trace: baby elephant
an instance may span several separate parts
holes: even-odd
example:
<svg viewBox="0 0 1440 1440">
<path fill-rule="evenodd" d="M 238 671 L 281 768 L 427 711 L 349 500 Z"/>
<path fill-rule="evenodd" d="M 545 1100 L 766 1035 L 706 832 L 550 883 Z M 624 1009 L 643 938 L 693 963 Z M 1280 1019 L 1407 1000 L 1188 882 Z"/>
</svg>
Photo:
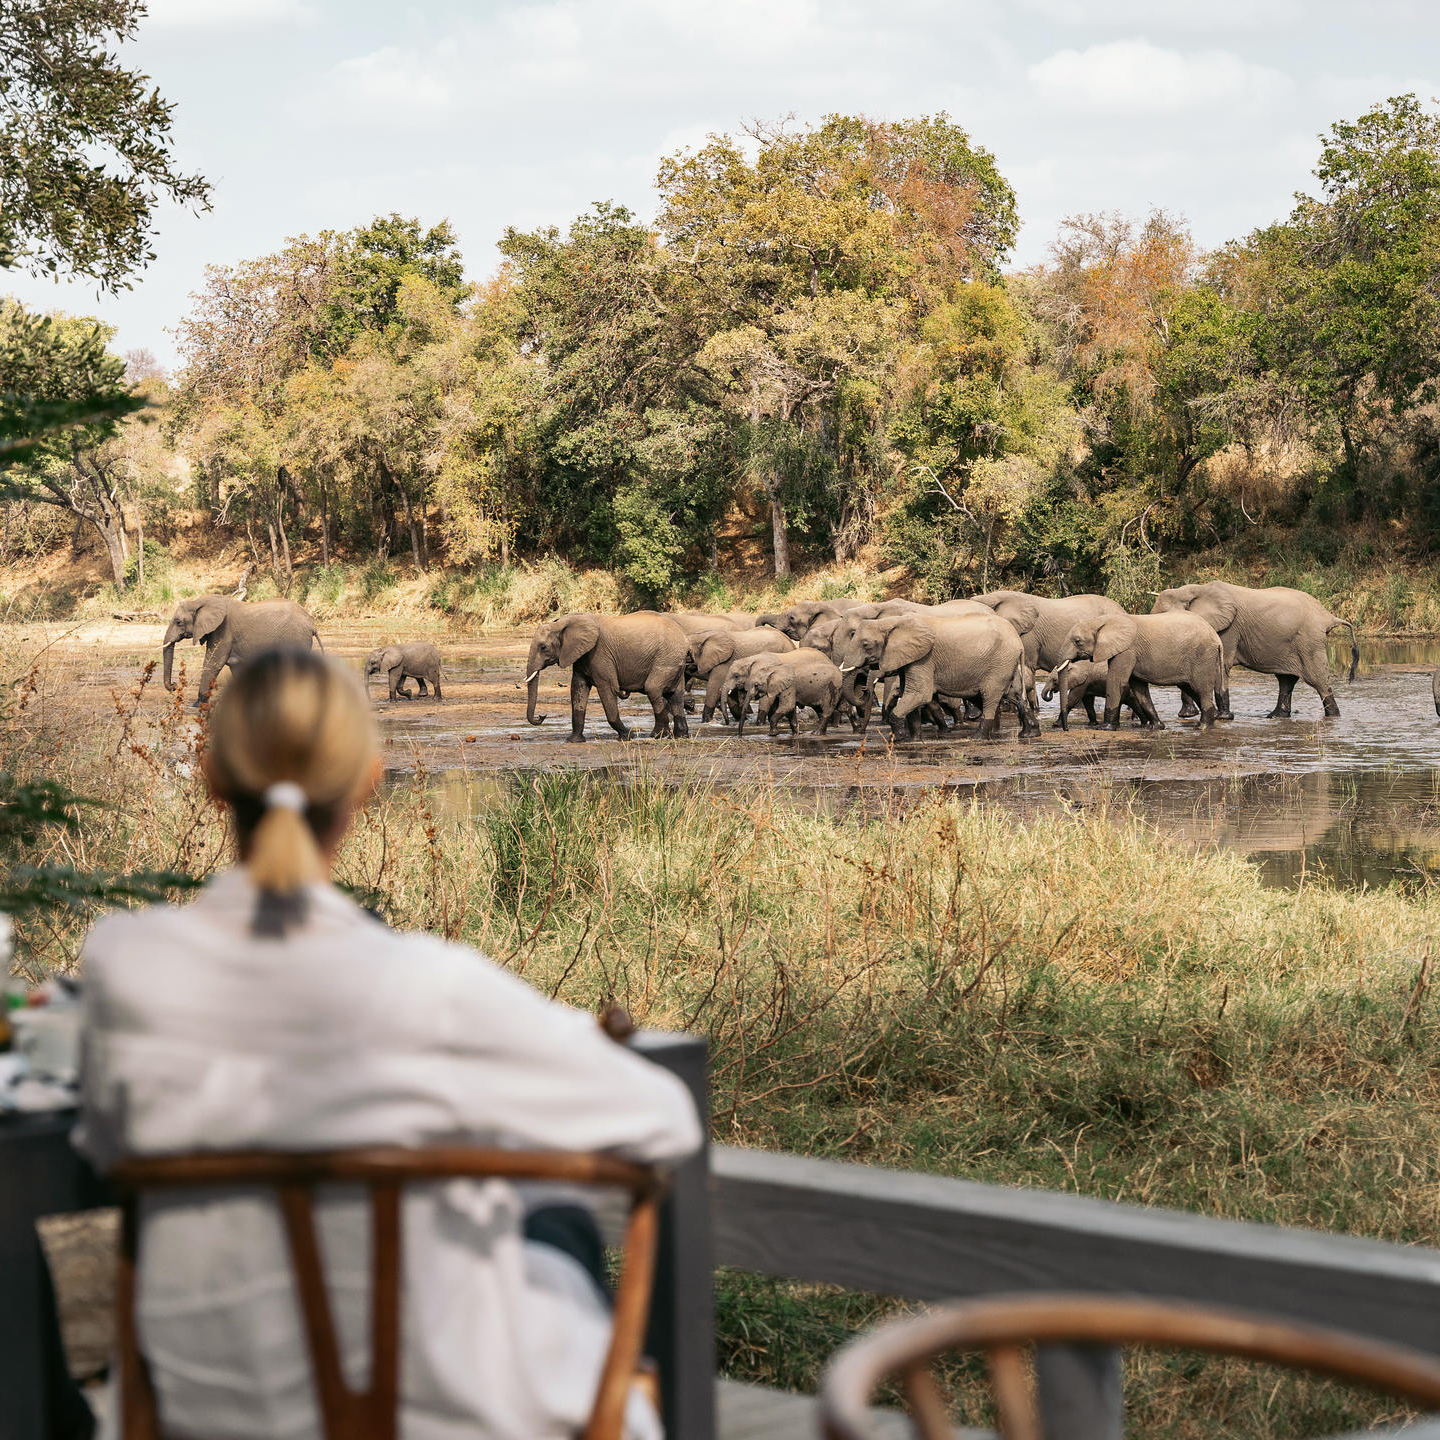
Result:
<svg viewBox="0 0 1440 1440">
<path fill-rule="evenodd" d="M 833 662 L 819 652 L 802 649 L 792 653 L 768 657 L 774 662 L 767 665 L 757 663 L 750 672 L 749 696 L 756 704 L 757 720 L 767 720 L 769 736 L 776 736 L 780 720 L 788 720 L 792 736 L 798 734 L 798 712 L 800 707 L 813 707 L 819 719 L 818 734 L 826 734 L 829 724 L 841 702 L 842 675 Z"/>
<path fill-rule="evenodd" d="M 1047 702 L 1059 694 L 1061 703 L 1061 713 L 1055 727 L 1067 731 L 1069 712 L 1079 706 L 1083 706 L 1090 727 L 1098 726 L 1094 703 L 1096 699 L 1105 700 L 1109 666 L 1090 660 L 1073 662 L 1048 680 L 1041 697 Z M 1149 698 L 1148 686 L 1133 681 L 1122 690 L 1121 705 L 1129 708 L 1142 726 L 1163 729 L 1164 725 L 1154 713 Z M 1144 699 L 1138 693 L 1143 685 Z"/>
<path fill-rule="evenodd" d="M 440 651 L 431 642 L 410 642 L 402 644 L 394 644 L 374 650 L 367 656 L 365 670 L 367 689 L 371 675 L 388 674 L 389 700 L 413 698 L 405 682 L 412 678 L 418 681 L 418 695 L 423 698 L 427 696 L 427 684 L 432 689 L 436 700 L 442 699 Z"/>
</svg>

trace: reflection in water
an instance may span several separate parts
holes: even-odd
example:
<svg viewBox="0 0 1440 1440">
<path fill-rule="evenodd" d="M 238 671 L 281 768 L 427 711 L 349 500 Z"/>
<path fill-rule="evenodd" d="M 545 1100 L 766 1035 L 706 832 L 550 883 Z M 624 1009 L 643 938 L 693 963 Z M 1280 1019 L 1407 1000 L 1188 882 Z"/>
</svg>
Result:
<svg viewBox="0 0 1440 1440">
<path fill-rule="evenodd" d="M 1336 684 L 1342 717 L 1322 722 L 1319 701 L 1307 687 L 1296 687 L 1294 720 L 1268 720 L 1276 689 L 1275 679 L 1237 670 L 1231 680 L 1235 721 L 1205 733 L 1173 723 L 1155 741 L 1148 760 L 1170 776 L 1194 768 L 1197 778 L 1119 779 L 1103 747 L 1036 744 L 1007 777 L 975 781 L 925 770 L 954 770 L 957 741 L 945 740 L 905 747 L 912 778 L 894 788 L 877 769 L 874 784 L 788 784 L 798 801 L 828 813 L 876 812 L 947 786 L 1025 816 L 1102 804 L 1113 814 L 1133 813 L 1186 843 L 1224 845 L 1254 858 L 1267 882 L 1289 888 L 1324 878 L 1346 887 L 1424 884 L 1440 867 L 1440 735 L 1430 692 L 1428 671 L 1440 658 L 1440 641 L 1414 640 L 1363 641 L 1361 673 L 1354 685 Z M 441 808 L 468 815 L 512 784 L 505 771 L 431 773 Z M 786 755 L 840 756 L 858 752 L 859 741 L 844 735 L 779 743 Z M 757 734 L 740 742 L 712 735 L 703 744 L 765 747 L 776 744 Z M 1158 692 L 1162 715 L 1169 719 L 1179 706 L 1173 692 Z M 1344 674 L 1348 645 L 1331 648 L 1337 675 Z M 965 743 L 970 759 L 983 762 L 983 751 Z"/>
</svg>

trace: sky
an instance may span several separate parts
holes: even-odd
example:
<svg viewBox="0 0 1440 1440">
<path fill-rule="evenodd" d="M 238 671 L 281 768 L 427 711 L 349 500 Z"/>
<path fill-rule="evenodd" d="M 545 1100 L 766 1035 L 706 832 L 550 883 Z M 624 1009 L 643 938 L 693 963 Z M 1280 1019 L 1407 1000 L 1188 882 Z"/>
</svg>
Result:
<svg viewBox="0 0 1440 1440">
<path fill-rule="evenodd" d="M 1141 216 L 1157 206 L 1184 217 L 1203 246 L 1218 245 L 1288 213 L 1295 192 L 1309 187 L 1321 131 L 1395 93 L 1440 97 L 1440 5 L 1431 0 L 672 0 L 483 0 L 397 4 L 390 0 L 156 0 L 121 59 L 149 74 L 175 107 L 173 128 L 180 167 L 201 171 L 214 185 L 211 211 L 162 210 L 155 260 L 122 295 L 97 295 L 93 282 L 54 283 L 10 273 L 0 287 L 34 307 L 99 315 L 117 327 L 116 349 L 148 348 L 170 366 L 178 359 L 170 332 L 210 266 L 269 253 L 297 234 L 352 227 L 391 211 L 454 223 L 472 280 L 493 272 L 504 227 L 563 226 L 596 200 L 613 200 L 649 217 L 658 158 L 759 118 L 812 120 L 836 111 L 891 119 L 945 111 L 993 154 L 1017 192 L 1023 226 L 1012 264 L 1042 261 L 1065 215 L 1103 210 Z"/>
</svg>

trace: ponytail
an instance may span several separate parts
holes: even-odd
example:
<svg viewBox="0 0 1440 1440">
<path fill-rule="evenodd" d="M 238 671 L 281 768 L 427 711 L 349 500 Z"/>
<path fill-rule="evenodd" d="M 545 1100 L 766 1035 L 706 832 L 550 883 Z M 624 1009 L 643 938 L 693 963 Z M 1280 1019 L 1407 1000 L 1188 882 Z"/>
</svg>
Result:
<svg viewBox="0 0 1440 1440">
<path fill-rule="evenodd" d="M 330 838 L 369 777 L 376 749 L 370 710 L 353 676 L 335 663 L 309 652 L 276 650 L 257 657 L 226 687 L 212 713 L 208 765 L 215 792 L 233 810 L 245 864 L 259 893 L 252 929 L 255 935 L 278 939 L 303 922 L 308 908 L 307 887 L 325 880 L 326 868 L 319 841 Z"/>
</svg>

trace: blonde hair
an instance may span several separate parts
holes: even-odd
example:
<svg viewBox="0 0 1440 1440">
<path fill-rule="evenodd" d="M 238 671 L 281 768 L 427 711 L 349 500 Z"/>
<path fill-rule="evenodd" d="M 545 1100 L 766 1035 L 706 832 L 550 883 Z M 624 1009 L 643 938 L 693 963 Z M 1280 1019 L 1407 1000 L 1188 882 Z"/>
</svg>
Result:
<svg viewBox="0 0 1440 1440">
<path fill-rule="evenodd" d="M 339 664 L 312 652 L 278 648 L 256 656 L 225 688 L 211 713 L 207 760 L 215 794 L 233 809 L 247 868 L 260 893 L 253 929 L 256 934 L 278 937 L 305 918 L 305 886 L 325 878 L 326 869 L 317 839 L 331 834 L 348 807 L 357 801 L 372 772 L 377 745 L 370 708 L 355 677 Z M 285 786 L 279 804 L 271 787 Z"/>
</svg>

